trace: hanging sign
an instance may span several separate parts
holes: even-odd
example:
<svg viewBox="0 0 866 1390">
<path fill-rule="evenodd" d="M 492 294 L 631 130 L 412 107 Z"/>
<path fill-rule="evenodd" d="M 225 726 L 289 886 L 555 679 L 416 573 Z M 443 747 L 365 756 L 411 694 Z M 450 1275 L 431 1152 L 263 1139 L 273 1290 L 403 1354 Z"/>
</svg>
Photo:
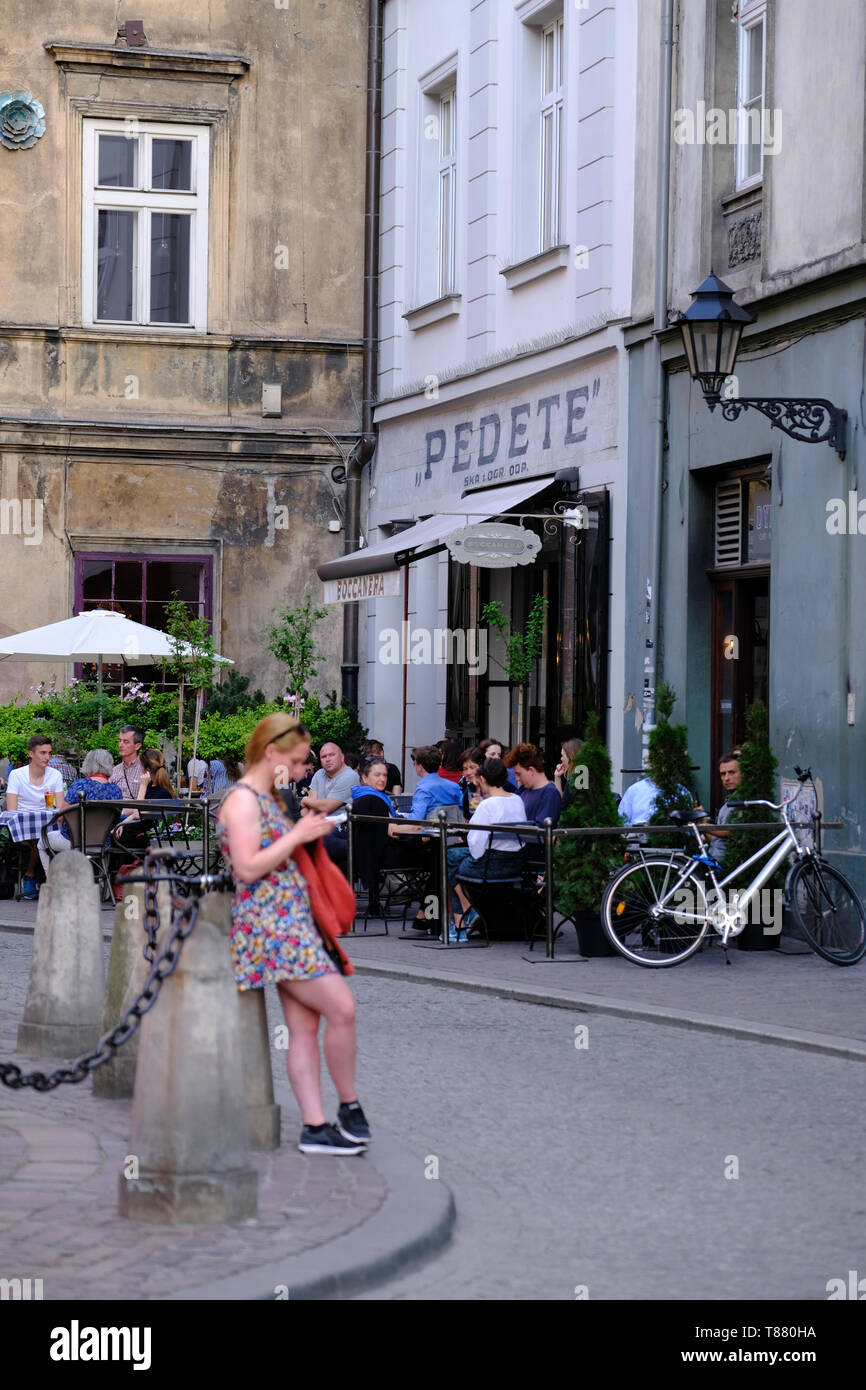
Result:
<svg viewBox="0 0 866 1390">
<path fill-rule="evenodd" d="M 400 595 L 401 590 L 401 573 L 396 571 L 375 573 L 324 581 L 324 599 L 325 603 L 344 602 L 353 602 L 380 597 Z"/>
<path fill-rule="evenodd" d="M 457 529 L 446 538 L 446 545 L 453 558 L 461 563 L 471 564 L 484 568 L 502 568 L 532 563 L 541 547 L 541 539 L 532 532 L 520 526 L 503 523 L 480 523 Z"/>
</svg>

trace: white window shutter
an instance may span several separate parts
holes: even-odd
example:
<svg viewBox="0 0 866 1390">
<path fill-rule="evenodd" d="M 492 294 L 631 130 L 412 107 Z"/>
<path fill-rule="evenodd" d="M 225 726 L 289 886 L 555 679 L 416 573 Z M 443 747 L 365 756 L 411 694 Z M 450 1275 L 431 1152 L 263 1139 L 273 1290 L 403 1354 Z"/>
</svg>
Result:
<svg viewBox="0 0 866 1390">
<path fill-rule="evenodd" d="M 743 499 L 743 487 L 740 479 L 732 482 L 719 483 L 716 488 L 715 509 L 715 567 L 738 566 L 742 563 Z"/>
</svg>

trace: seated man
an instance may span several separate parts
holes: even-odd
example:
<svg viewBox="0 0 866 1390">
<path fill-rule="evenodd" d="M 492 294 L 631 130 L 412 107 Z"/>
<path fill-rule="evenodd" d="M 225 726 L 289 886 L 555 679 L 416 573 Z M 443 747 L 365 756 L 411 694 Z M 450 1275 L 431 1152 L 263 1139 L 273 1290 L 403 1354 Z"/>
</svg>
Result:
<svg viewBox="0 0 866 1390">
<path fill-rule="evenodd" d="M 48 765 L 52 750 L 51 740 L 45 735 L 37 734 L 30 738 L 28 745 L 29 760 L 27 766 L 11 770 L 8 779 L 6 801 L 6 811 L 52 811 L 63 798 L 64 786 L 60 772 Z M 38 841 L 24 841 L 29 845 L 28 861 L 22 885 L 22 896 L 28 900 L 38 899 L 38 890 L 35 879 Z"/>
<path fill-rule="evenodd" d="M 737 799 L 736 793 L 741 781 L 741 773 L 739 761 L 739 750 L 735 750 L 722 756 L 719 765 L 719 772 L 726 798 L 716 815 L 716 824 L 720 826 L 725 825 L 731 815 L 730 799 Z M 709 838 L 708 853 L 720 863 L 724 857 L 726 831 L 721 832 Z"/>
<path fill-rule="evenodd" d="M 347 766 L 343 750 L 334 740 L 322 745 L 320 752 L 321 767 L 312 778 L 308 795 L 304 800 L 305 809 L 331 814 L 346 807 L 350 800 L 352 787 L 358 785 L 360 779 L 357 771 Z"/>
<path fill-rule="evenodd" d="M 462 789 L 455 783 L 439 776 L 442 754 L 437 746 L 421 746 L 412 750 L 412 756 L 418 780 L 408 815 L 408 819 L 427 820 L 432 811 L 441 806 L 455 805 L 462 808 L 463 800 Z"/>
<path fill-rule="evenodd" d="M 620 800 L 618 810 L 626 825 L 643 824 L 648 823 L 654 812 L 660 789 L 648 776 L 630 785 Z"/>
<path fill-rule="evenodd" d="M 561 812 L 561 796 L 555 785 L 546 776 L 543 757 L 537 746 L 529 743 L 520 743 L 510 750 L 505 759 L 506 766 L 513 768 L 524 804 L 527 821 L 542 826 L 548 817 L 556 826 Z"/>
</svg>

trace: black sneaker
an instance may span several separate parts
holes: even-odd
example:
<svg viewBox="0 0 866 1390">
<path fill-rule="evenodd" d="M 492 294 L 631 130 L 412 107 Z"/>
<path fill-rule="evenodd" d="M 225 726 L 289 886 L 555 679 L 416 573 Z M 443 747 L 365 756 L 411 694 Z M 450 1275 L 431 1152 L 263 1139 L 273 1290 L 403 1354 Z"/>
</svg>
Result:
<svg viewBox="0 0 866 1390">
<path fill-rule="evenodd" d="M 367 1120 L 359 1103 L 354 1102 L 349 1104 L 341 1104 L 338 1110 L 336 1127 L 345 1139 L 356 1143 L 367 1144 L 371 1139 L 371 1134 Z"/>
<path fill-rule="evenodd" d="M 334 1125 L 326 1124 L 317 1132 L 312 1132 L 308 1126 L 303 1127 L 298 1147 L 302 1153 L 321 1153 L 348 1156 L 364 1153 L 364 1146 L 350 1137 L 345 1137 Z"/>
</svg>

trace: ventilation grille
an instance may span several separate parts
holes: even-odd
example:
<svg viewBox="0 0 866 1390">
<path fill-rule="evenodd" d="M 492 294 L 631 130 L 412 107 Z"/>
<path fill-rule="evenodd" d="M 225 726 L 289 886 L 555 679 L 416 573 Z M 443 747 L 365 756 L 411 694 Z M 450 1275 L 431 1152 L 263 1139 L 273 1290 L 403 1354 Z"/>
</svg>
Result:
<svg viewBox="0 0 866 1390">
<path fill-rule="evenodd" d="M 737 481 L 718 484 L 716 488 L 715 513 L 715 567 L 737 566 L 742 563 L 742 527 L 743 516 L 742 505 L 743 489 L 741 481 Z"/>
</svg>

